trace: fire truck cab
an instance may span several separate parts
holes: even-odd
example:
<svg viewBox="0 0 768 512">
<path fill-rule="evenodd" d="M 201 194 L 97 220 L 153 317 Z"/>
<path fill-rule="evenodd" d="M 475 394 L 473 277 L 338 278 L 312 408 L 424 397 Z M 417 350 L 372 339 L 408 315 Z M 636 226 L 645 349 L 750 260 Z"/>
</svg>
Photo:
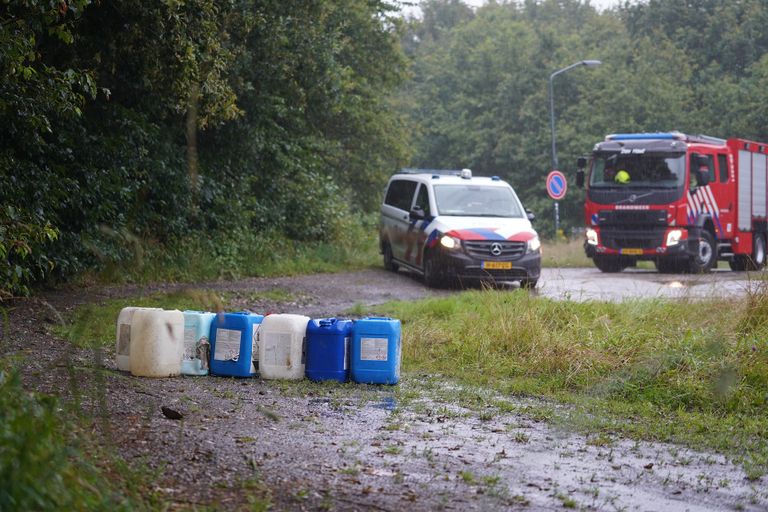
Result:
<svg viewBox="0 0 768 512">
<path fill-rule="evenodd" d="M 595 145 L 590 159 L 579 158 L 576 185 L 586 185 L 585 216 L 586 229 L 585 252 L 602 272 L 618 272 L 640 260 L 653 261 L 661 272 L 708 272 L 721 260 L 727 261 L 733 270 L 757 270 L 764 267 L 766 258 L 766 237 L 768 229 L 768 181 L 767 170 L 768 144 L 735 138 L 727 139 L 673 132 L 613 134 Z"/>
</svg>

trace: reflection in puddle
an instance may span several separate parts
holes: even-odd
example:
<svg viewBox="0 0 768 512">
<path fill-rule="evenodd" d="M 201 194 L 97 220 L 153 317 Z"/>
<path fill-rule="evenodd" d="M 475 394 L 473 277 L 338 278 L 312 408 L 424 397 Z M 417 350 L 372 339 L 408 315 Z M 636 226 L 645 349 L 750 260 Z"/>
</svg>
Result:
<svg viewBox="0 0 768 512">
<path fill-rule="evenodd" d="M 392 397 L 385 397 L 380 402 L 372 404 L 372 407 L 386 410 L 391 411 L 395 409 L 397 404 L 395 399 Z"/>
<path fill-rule="evenodd" d="M 686 285 L 685 284 L 679 281 L 673 281 L 667 284 L 671 288 L 682 288 Z"/>
</svg>

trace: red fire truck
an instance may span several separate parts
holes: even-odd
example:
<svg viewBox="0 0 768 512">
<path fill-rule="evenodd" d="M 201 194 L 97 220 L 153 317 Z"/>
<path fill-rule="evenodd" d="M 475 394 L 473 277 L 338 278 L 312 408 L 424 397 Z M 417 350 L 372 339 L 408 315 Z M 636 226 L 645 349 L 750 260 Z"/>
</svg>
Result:
<svg viewBox="0 0 768 512">
<path fill-rule="evenodd" d="M 727 139 L 670 132 L 666 133 L 635 133 L 610 135 L 595 145 L 589 164 L 585 206 L 586 237 L 584 250 L 602 272 L 618 272 L 640 260 L 654 261 L 660 272 L 708 272 L 720 260 L 728 261 L 732 270 L 759 270 L 765 265 L 768 224 L 768 185 L 767 168 L 768 144 L 735 138 Z M 579 158 L 576 185 L 584 187 L 587 158 Z"/>
</svg>

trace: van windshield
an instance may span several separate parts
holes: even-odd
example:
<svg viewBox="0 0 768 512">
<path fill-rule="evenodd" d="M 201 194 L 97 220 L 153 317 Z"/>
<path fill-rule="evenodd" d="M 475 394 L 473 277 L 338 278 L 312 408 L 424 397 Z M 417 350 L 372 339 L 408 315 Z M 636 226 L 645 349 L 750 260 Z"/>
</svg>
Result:
<svg viewBox="0 0 768 512">
<path fill-rule="evenodd" d="M 511 189 L 507 187 L 487 186 L 469 184 L 465 185 L 435 185 L 434 189 L 437 208 L 439 215 L 454 216 L 489 217 L 523 217 L 522 207 Z"/>
</svg>

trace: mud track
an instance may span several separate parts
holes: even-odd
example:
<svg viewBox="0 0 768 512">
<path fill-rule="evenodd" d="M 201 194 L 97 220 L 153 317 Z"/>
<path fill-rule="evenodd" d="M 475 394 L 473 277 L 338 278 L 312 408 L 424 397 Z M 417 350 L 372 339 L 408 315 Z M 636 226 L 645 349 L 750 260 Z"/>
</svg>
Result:
<svg viewBox="0 0 768 512">
<path fill-rule="evenodd" d="M 400 386 L 325 385 L 208 377 L 141 379 L 116 371 L 111 351 L 80 350 L 51 334 L 51 327 L 79 304 L 155 291 L 185 288 L 180 285 L 59 291 L 13 304 L 0 352 L 22 359 L 26 386 L 76 402 L 93 422 L 92 436 L 134 467 L 145 467 L 154 474 L 154 491 L 172 508 L 218 507 L 224 510 L 255 509 L 268 502 L 277 510 L 549 510 L 567 508 L 594 510 L 766 510 L 768 503 L 765 481 L 748 482 L 742 469 L 718 454 L 696 452 L 671 445 L 584 437 L 551 420 L 557 417 L 558 405 L 530 399 L 497 396 L 485 390 L 461 388 L 436 376 L 406 374 Z M 356 304 L 372 305 L 394 299 L 409 300 L 453 291 L 431 291 L 407 275 L 371 270 L 355 273 L 203 284 L 196 287 L 233 292 L 228 308 L 306 314 L 314 317 L 340 315 Z M 289 290 L 291 299 L 283 302 L 257 300 L 254 291 Z M 162 405 L 183 413 L 183 420 L 170 420 L 161 413 Z"/>
</svg>

